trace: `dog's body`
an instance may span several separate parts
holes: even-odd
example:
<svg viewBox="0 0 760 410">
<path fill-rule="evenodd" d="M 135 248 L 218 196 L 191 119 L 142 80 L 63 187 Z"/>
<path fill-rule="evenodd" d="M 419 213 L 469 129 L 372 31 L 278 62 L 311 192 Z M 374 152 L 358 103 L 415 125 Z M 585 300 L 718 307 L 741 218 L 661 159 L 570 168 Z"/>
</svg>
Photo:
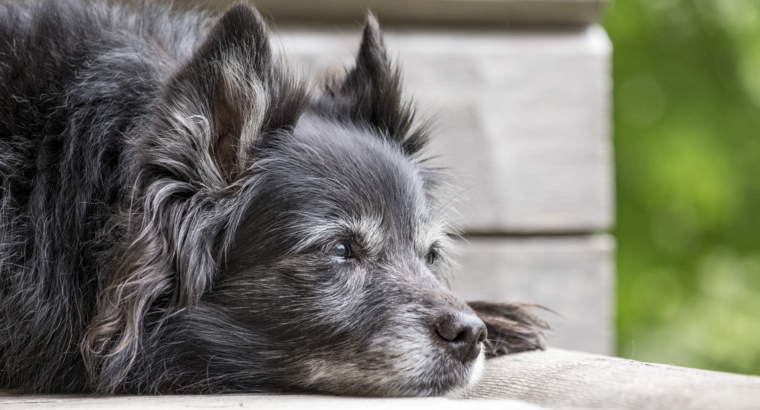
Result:
<svg viewBox="0 0 760 410">
<path fill-rule="evenodd" d="M 474 380 L 483 359 L 484 324 L 438 281 L 448 265 L 446 227 L 434 195 L 438 176 L 418 159 L 427 134 L 414 126 L 412 110 L 401 98 L 399 76 L 387 60 L 376 23 L 369 18 L 355 68 L 310 100 L 303 82 L 272 54 L 262 20 L 246 6 L 234 7 L 212 25 L 203 13 L 181 13 L 145 5 L 139 11 L 97 3 L 53 1 L 0 7 L 0 388 L 31 392 L 180 393 L 243 391 L 306 391 L 370 395 L 442 395 L 461 390 Z M 489 327 L 489 354 L 540 348 L 544 324 L 517 305 L 480 304 L 472 305 Z"/>
</svg>

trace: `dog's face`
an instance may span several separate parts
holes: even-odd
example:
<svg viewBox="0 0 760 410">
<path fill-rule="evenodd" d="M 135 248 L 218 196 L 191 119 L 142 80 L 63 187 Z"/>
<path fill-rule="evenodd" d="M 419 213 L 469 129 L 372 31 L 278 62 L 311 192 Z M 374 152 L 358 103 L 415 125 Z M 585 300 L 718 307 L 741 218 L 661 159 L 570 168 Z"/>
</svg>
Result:
<svg viewBox="0 0 760 410">
<path fill-rule="evenodd" d="M 288 383 L 303 389 L 342 394 L 381 395 L 442 395 L 458 390 L 475 380 L 484 358 L 481 346 L 486 336 L 485 325 L 440 282 L 448 261 L 446 225 L 442 218 L 442 205 L 434 200 L 433 190 L 437 182 L 434 173 L 420 164 L 418 151 L 424 143 L 424 130 L 414 128 L 411 108 L 402 101 L 400 79 L 387 59 L 376 21 L 371 17 L 366 25 L 356 65 L 344 78 L 335 80 L 301 112 L 293 126 L 263 135 L 249 147 L 238 185 L 247 207 L 225 259 L 225 267 L 203 302 L 217 307 L 243 328 L 255 331 L 268 342 L 267 352 L 282 359 L 272 361 L 267 367 L 280 369 Z"/>
<path fill-rule="evenodd" d="M 371 395 L 443 395 L 462 388 L 475 379 L 483 360 L 481 345 L 487 333 L 483 324 L 471 311 L 439 282 L 448 262 L 446 233 L 439 204 L 429 196 L 432 175 L 371 126 L 340 123 L 308 112 L 299 121 L 292 135 L 282 137 L 259 163 L 258 179 L 259 191 L 237 235 L 227 269 L 213 292 L 216 303 L 225 307 L 238 322 L 254 329 L 265 329 L 273 348 L 289 356 L 279 366 L 288 366 L 293 383 L 304 388 L 333 393 Z"/>
<path fill-rule="evenodd" d="M 372 18 L 366 25 L 357 63 L 344 79 L 335 80 L 309 104 L 290 132 L 272 134 L 252 152 L 247 178 L 252 181 L 250 202 L 227 257 L 227 265 L 209 297 L 209 302 L 224 308 L 240 326 L 260 331 L 270 344 L 270 350 L 285 357 L 272 366 L 281 368 L 292 386 L 328 393 L 389 396 L 408 395 L 441 395 L 458 391 L 476 379 L 485 357 L 481 348 L 487 329 L 471 310 L 440 283 L 449 261 L 447 232 L 441 207 L 432 193 L 437 184 L 436 174 L 419 163 L 418 152 L 426 135 L 413 127 L 410 108 L 402 103 L 398 75 L 387 60 L 376 22 Z"/>
</svg>

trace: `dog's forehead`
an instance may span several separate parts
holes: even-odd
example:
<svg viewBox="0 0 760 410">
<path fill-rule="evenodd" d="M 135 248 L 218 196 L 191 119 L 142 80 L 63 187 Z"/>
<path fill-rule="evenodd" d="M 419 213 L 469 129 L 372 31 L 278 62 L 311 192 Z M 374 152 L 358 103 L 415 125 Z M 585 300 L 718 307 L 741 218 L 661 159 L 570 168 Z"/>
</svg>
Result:
<svg viewBox="0 0 760 410">
<path fill-rule="evenodd" d="M 383 210 L 377 208 L 389 208 L 398 213 L 406 213 L 417 210 L 424 205 L 424 187 L 417 165 L 405 156 L 399 148 L 369 127 L 347 125 L 336 122 L 323 120 L 306 115 L 299 121 L 294 133 L 294 142 L 301 150 L 302 155 L 294 159 L 300 162 L 303 170 L 310 183 L 322 188 L 320 199 L 331 199 L 349 206 L 351 210 L 373 211 Z"/>
<path fill-rule="evenodd" d="M 348 125 L 305 115 L 295 128 L 293 138 L 285 148 L 292 168 L 293 190 L 299 192 L 302 210 L 311 214 L 331 217 L 332 223 L 341 224 L 366 234 L 391 227 L 397 231 L 411 233 L 415 236 L 429 232 L 434 224 L 430 217 L 431 212 L 426 190 L 426 181 L 419 165 L 404 154 L 400 148 L 372 128 Z"/>
</svg>

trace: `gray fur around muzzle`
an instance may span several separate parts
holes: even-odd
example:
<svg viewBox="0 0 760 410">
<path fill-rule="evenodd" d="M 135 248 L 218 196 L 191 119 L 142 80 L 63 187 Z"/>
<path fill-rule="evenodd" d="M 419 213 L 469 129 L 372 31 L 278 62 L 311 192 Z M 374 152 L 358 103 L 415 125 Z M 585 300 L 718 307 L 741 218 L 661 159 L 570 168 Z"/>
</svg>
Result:
<svg viewBox="0 0 760 410">
<path fill-rule="evenodd" d="M 306 376 L 304 386 L 315 391 L 345 394 L 384 396 L 436 396 L 459 393 L 478 379 L 485 355 L 486 326 L 470 308 L 434 280 L 426 281 L 408 273 L 398 273 L 399 281 L 386 271 L 375 276 L 361 303 L 365 306 L 358 306 L 335 318 L 331 325 L 343 330 L 345 339 L 336 341 L 330 351 L 316 359 L 303 360 Z M 325 314 L 334 315 L 341 310 L 335 306 L 326 307 Z"/>
</svg>

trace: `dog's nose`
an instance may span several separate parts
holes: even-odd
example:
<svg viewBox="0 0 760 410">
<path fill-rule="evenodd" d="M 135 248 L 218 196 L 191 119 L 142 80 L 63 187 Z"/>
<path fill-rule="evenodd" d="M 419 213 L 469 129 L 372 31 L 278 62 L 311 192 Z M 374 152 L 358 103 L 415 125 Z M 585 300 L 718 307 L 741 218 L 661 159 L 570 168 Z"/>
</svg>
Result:
<svg viewBox="0 0 760 410">
<path fill-rule="evenodd" d="M 448 313 L 440 317 L 435 325 L 435 329 L 438 335 L 446 344 L 450 352 L 455 358 L 464 362 L 468 362 L 477 358 L 480 353 L 481 347 L 481 343 L 487 338 L 487 331 L 484 323 L 476 316 L 472 314 L 454 313 Z"/>
</svg>

